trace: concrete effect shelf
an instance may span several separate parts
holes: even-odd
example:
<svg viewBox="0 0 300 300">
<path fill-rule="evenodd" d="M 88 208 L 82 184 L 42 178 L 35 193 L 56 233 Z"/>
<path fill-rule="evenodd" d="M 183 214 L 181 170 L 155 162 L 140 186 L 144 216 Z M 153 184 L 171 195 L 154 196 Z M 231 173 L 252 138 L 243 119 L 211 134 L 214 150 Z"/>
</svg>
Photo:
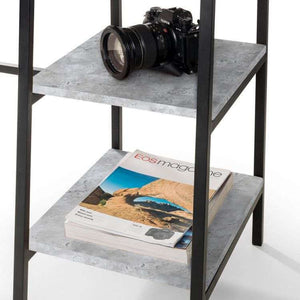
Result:
<svg viewBox="0 0 300 300">
<path fill-rule="evenodd" d="M 107 247 L 65 238 L 64 225 L 65 216 L 93 190 L 99 183 L 115 166 L 124 156 L 126 152 L 115 150 L 109 150 L 59 201 L 30 229 L 30 250 L 43 253 L 102 268 L 142 278 L 161 282 L 186 289 L 190 288 L 190 267 L 186 265 L 141 255 Z M 228 252 L 237 241 L 237 236 L 247 221 L 263 189 L 263 182 L 261 178 L 238 174 L 234 174 L 234 184 L 221 209 L 216 216 L 209 229 L 208 242 L 207 279 L 206 284 L 208 288 L 216 275 Z"/>
<path fill-rule="evenodd" d="M 196 117 L 197 76 L 184 74 L 180 78 L 153 70 L 142 70 L 134 72 L 125 80 L 119 81 L 111 77 L 105 69 L 100 55 L 99 44 L 100 34 L 97 34 L 77 48 L 38 74 L 34 76 L 33 93 L 49 95 L 109 104 L 119 106 L 153 111 L 189 117 Z M 226 112 L 232 104 L 238 90 L 246 86 L 246 82 L 250 80 L 265 59 L 266 47 L 262 45 L 221 40 L 215 40 L 214 85 L 212 115 L 213 122 Z"/>
</svg>

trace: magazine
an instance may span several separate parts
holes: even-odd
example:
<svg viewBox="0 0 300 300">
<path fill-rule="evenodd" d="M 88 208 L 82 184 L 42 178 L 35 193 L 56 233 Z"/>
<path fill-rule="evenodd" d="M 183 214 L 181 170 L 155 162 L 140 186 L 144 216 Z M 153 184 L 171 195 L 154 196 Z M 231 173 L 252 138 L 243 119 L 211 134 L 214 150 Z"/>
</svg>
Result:
<svg viewBox="0 0 300 300">
<path fill-rule="evenodd" d="M 115 235 L 99 230 L 84 226 L 68 221 L 65 222 L 65 232 L 67 237 L 84 241 L 114 249 L 123 250 L 146 256 L 150 256 L 185 264 L 190 264 L 191 258 L 191 251 L 192 229 L 188 230 L 175 246 L 174 248 L 162 246 L 162 245 L 148 243 L 135 239 L 124 237 L 120 235 Z M 231 174 L 225 182 L 209 202 L 208 213 L 208 227 L 211 224 L 215 216 L 219 210 L 232 186 L 233 182 L 233 175 Z"/>
<path fill-rule="evenodd" d="M 159 245 L 174 247 L 191 227 L 192 223 L 193 201 L 194 165 L 189 163 L 161 157 L 136 150 L 135 152 L 127 154 L 110 174 L 96 187 L 94 191 L 67 215 L 67 222 L 108 233 Z M 210 183 L 209 198 L 211 199 L 224 183 L 230 174 L 230 171 L 212 168 L 210 174 Z"/>
</svg>

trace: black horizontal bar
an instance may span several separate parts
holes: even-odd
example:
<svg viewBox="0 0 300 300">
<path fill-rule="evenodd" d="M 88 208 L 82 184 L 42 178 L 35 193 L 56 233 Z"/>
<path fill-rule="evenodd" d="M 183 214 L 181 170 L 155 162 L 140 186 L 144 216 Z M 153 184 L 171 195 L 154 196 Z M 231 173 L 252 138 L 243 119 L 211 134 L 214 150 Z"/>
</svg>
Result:
<svg viewBox="0 0 300 300">
<path fill-rule="evenodd" d="M 0 63 L 0 73 L 3 73 L 15 75 L 19 75 L 19 70 L 18 65 L 14 64 Z M 41 71 L 43 69 L 39 68 L 34 68 L 33 73 L 35 75 Z"/>
<path fill-rule="evenodd" d="M 5 73 L 14 75 L 18 75 L 18 66 L 10 64 L 8 64 L 0 63 L 0 71 L 1 73 Z"/>
<path fill-rule="evenodd" d="M 265 54 L 241 84 L 230 99 L 212 122 L 212 131 L 214 130 L 226 114 L 237 99 L 248 84 L 254 76 L 261 68 L 264 64 L 267 58 L 267 55 Z"/>
<path fill-rule="evenodd" d="M 19 75 L 19 70 L 18 65 L 14 64 L 12 64 L 0 63 L 0 73 L 3 73 L 15 75 Z M 43 97 L 45 96 L 41 94 L 32 94 L 32 104 L 36 103 L 39 100 Z M 39 73 L 39 72 L 43 70 L 40 68 L 34 68 L 33 73 L 35 75 Z"/>
<path fill-rule="evenodd" d="M 246 225 L 256 206 L 262 194 L 263 190 L 263 188 L 262 188 L 255 201 L 248 213 L 246 217 L 240 227 L 226 254 L 218 269 L 213 278 L 208 288 L 207 287 L 206 295 L 207 299 L 209 298 L 213 291 L 225 267 L 242 233 Z"/>
</svg>

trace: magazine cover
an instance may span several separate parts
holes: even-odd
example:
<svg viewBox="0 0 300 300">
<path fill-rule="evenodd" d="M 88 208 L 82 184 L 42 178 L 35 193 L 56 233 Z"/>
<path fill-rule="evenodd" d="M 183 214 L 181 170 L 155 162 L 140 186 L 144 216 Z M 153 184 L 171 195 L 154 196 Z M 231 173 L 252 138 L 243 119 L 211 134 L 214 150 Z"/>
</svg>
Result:
<svg viewBox="0 0 300 300">
<path fill-rule="evenodd" d="M 133 153 L 127 155 L 113 171 L 96 188 L 88 197 L 84 200 L 67 216 L 68 220 L 100 230 L 148 242 L 174 247 L 192 225 L 194 168 L 192 164 L 160 157 L 137 150 Z M 230 173 L 230 171 L 211 169 L 211 179 L 210 199 L 224 182 Z"/>
</svg>

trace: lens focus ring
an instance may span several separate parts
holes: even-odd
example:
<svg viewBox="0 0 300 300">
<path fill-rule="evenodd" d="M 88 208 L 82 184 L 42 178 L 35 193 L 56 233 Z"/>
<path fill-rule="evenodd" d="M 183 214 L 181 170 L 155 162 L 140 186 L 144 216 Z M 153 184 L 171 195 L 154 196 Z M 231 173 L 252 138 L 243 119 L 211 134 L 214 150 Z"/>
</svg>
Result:
<svg viewBox="0 0 300 300">
<path fill-rule="evenodd" d="M 152 34 L 151 30 L 148 26 L 141 24 L 140 25 L 136 25 L 129 28 L 131 30 L 135 33 L 142 47 L 143 51 L 143 55 L 142 68 L 147 68 L 151 67 L 156 63 L 157 55 L 157 46 L 156 41 L 153 34 Z"/>
</svg>

